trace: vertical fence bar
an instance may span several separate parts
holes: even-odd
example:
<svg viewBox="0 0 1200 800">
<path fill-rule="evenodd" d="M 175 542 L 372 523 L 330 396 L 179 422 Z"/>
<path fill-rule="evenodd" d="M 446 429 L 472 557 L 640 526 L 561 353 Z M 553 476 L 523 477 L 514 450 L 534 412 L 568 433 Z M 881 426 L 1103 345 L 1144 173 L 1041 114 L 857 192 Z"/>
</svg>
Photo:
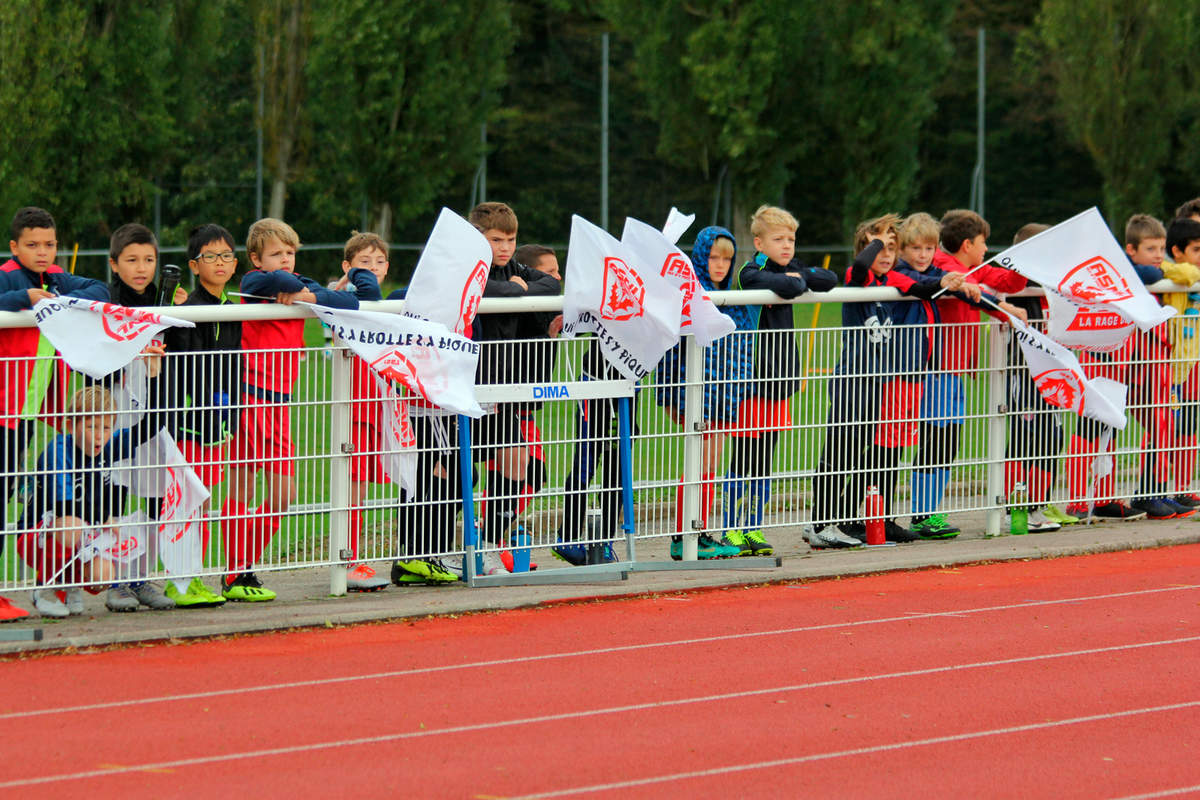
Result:
<svg viewBox="0 0 1200 800">
<path fill-rule="evenodd" d="M 988 329 L 988 406 L 990 414 L 987 424 L 987 496 L 997 507 L 988 509 L 986 520 L 986 534 L 990 536 L 999 535 L 1003 518 L 1003 505 L 1008 501 L 1004 494 L 1004 472 L 1006 416 L 1008 410 L 1005 403 L 1005 382 L 1007 378 L 1007 364 L 1006 353 L 1009 334 L 1007 326 L 993 323 Z"/>
<path fill-rule="evenodd" d="M 684 433 L 683 493 L 683 513 L 680 517 L 679 524 L 683 534 L 683 560 L 697 560 L 697 532 L 700 527 L 698 513 L 700 502 L 700 484 L 702 468 L 703 424 L 703 375 L 704 353 L 694 335 L 684 336 L 685 360 L 683 425 Z"/>
<path fill-rule="evenodd" d="M 333 565 L 330 572 L 330 595 L 344 596 L 347 591 L 347 566 L 349 538 L 350 471 L 351 445 L 350 441 L 351 359 L 356 357 L 345 348 L 336 350 L 332 368 L 331 392 L 330 445 L 330 556 L 340 562 Z M 335 336 L 335 344 L 341 346 Z"/>
<path fill-rule="evenodd" d="M 618 456 L 622 497 L 623 519 L 623 529 L 626 535 L 627 549 L 627 561 L 636 561 L 635 545 L 634 498 L 633 486 L 634 480 L 632 457 L 632 439 L 631 398 L 623 397 L 618 400 Z"/>
<path fill-rule="evenodd" d="M 458 438 L 463 519 L 464 567 L 464 580 L 470 585 L 474 585 L 474 579 L 478 572 L 475 556 L 477 541 L 477 532 L 474 508 L 474 479 L 471 446 L 471 429 L 470 418 L 464 415 L 458 415 Z"/>
</svg>

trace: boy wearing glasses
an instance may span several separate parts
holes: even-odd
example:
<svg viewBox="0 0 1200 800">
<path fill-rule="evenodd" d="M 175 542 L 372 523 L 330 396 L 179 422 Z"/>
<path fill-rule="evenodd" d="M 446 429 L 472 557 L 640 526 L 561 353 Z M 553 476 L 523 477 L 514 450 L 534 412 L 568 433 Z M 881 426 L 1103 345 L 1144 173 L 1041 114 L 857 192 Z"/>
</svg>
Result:
<svg viewBox="0 0 1200 800">
<path fill-rule="evenodd" d="M 237 425 L 239 415 L 231 412 L 231 403 L 242 395 L 241 321 L 197 322 L 194 328 L 172 327 L 166 331 L 171 398 L 170 406 L 178 409 L 174 431 L 179 448 L 205 486 L 211 488 L 222 481 L 229 442 Z M 187 247 L 188 265 L 197 281 L 196 288 L 182 305 L 223 305 L 233 303 L 224 290 L 238 268 L 233 236 L 221 226 L 209 223 L 196 227 L 190 233 Z M 218 606 L 226 602 L 224 597 L 210 590 L 197 576 L 185 588 L 169 580 L 165 593 L 181 608 Z M 206 521 L 201 527 L 203 552 L 207 554 L 210 537 L 209 527 Z M 233 521 L 222 520 L 223 533 L 231 525 Z"/>
</svg>

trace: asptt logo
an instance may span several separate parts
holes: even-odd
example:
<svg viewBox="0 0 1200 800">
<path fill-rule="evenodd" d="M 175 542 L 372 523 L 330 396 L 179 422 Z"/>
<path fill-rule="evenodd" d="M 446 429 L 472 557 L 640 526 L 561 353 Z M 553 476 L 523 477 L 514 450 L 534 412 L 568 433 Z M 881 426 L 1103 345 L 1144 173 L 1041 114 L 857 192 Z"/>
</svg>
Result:
<svg viewBox="0 0 1200 800">
<path fill-rule="evenodd" d="M 456 333 L 465 334 L 470 328 L 478 310 L 486 284 L 489 268 L 485 262 L 479 261 L 472 271 L 464 286 L 460 302 L 459 320 L 455 328 Z"/>
<path fill-rule="evenodd" d="M 1097 331 L 1116 331 L 1133 326 L 1133 323 L 1127 322 L 1120 314 L 1095 307 L 1085 306 L 1080 308 L 1067 326 L 1068 331 L 1090 332 Z"/>
<path fill-rule="evenodd" d="M 642 316 L 644 312 L 645 288 L 640 276 L 620 259 L 615 257 L 605 257 L 604 262 L 604 295 L 600 310 L 601 319 L 613 321 L 625 321 Z"/>
<path fill-rule="evenodd" d="M 1084 387 L 1080 376 L 1068 369 L 1058 368 L 1040 373 L 1033 378 L 1036 387 L 1044 399 L 1052 405 L 1072 411 L 1077 414 L 1082 411 L 1084 398 Z"/>
<path fill-rule="evenodd" d="M 158 321 L 157 316 L 119 305 L 104 303 L 100 309 L 103 328 L 107 336 L 116 341 L 129 341 L 134 339 L 150 328 Z"/>
<path fill-rule="evenodd" d="M 390 405 L 390 412 L 387 420 L 392 439 L 396 446 L 402 450 L 409 450 L 416 447 L 416 440 L 409 415 L 408 404 L 395 395 L 385 400 Z"/>
<path fill-rule="evenodd" d="M 1086 303 L 1107 303 L 1118 302 L 1132 298 L 1133 294 L 1124 278 L 1109 261 L 1100 256 L 1096 256 L 1071 269 L 1058 285 L 1058 291 L 1062 294 L 1076 298 Z"/>
<path fill-rule="evenodd" d="M 683 295 L 682 314 L 683 324 L 687 325 L 691 323 L 692 304 L 698 285 L 690 263 L 677 253 L 671 253 L 667 258 L 662 268 L 661 276 L 681 282 L 679 287 Z"/>
<path fill-rule="evenodd" d="M 370 367 L 386 378 L 393 380 L 406 387 L 424 399 L 429 399 L 423 382 L 418 374 L 416 366 L 411 360 L 396 348 L 392 348 L 370 363 Z"/>
</svg>

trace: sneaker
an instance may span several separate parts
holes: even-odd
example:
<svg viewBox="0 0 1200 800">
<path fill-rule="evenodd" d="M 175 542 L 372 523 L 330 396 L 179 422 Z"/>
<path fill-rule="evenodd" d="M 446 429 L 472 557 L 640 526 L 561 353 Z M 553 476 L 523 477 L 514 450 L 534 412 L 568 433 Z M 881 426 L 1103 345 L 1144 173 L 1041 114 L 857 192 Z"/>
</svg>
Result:
<svg viewBox="0 0 1200 800">
<path fill-rule="evenodd" d="M 129 585 L 139 604 L 154 610 L 168 610 L 176 607 L 175 601 L 165 595 L 163 590 L 155 584 L 143 581 Z"/>
<path fill-rule="evenodd" d="M 726 551 L 724 546 L 718 543 L 706 534 L 700 534 L 697 540 L 697 559 L 704 560 L 728 557 L 724 554 Z M 681 537 L 672 537 L 669 553 L 673 560 L 683 560 L 683 542 Z M 738 554 L 741 552 L 739 547 Z"/>
<path fill-rule="evenodd" d="M 946 515 L 941 513 L 931 515 L 918 519 L 914 517 L 911 531 L 923 539 L 943 539 L 954 538 L 960 533 L 960 529 L 948 523 Z"/>
<path fill-rule="evenodd" d="M 677 536 L 671 539 L 669 551 L 670 558 L 674 560 L 682 560 L 683 551 L 681 538 Z"/>
<path fill-rule="evenodd" d="M 812 549 L 843 548 L 856 548 L 862 546 L 862 542 L 846 534 L 835 524 L 818 531 L 813 525 L 809 524 L 804 526 L 803 536 Z"/>
<path fill-rule="evenodd" d="M 601 545 L 601 556 L 600 563 L 616 563 L 619 559 L 613 547 L 612 543 L 606 542 Z"/>
<path fill-rule="evenodd" d="M 81 615 L 84 610 L 84 590 L 78 587 L 58 591 L 59 599 L 64 601 L 68 609 L 69 615 Z"/>
<path fill-rule="evenodd" d="M 551 548 L 552 555 L 557 558 L 573 566 L 581 566 L 586 564 L 588 556 L 586 546 L 581 544 L 571 543 L 564 542 L 560 539 L 558 544 Z"/>
<path fill-rule="evenodd" d="M 481 563 L 481 575 L 488 575 L 505 574 L 509 572 L 499 555 L 499 553 L 493 550 L 488 550 L 477 554 Z"/>
<path fill-rule="evenodd" d="M 455 569 L 449 569 L 443 559 L 430 558 L 424 559 L 400 560 L 393 563 L 391 574 L 391 579 L 394 584 L 399 586 L 410 585 L 442 585 L 456 582 L 461 579 L 462 570 L 460 565 Z"/>
<path fill-rule="evenodd" d="M 889 519 L 884 521 L 886 542 L 905 543 L 919 540 L 921 537 L 917 534 L 903 527 L 893 520 Z"/>
<path fill-rule="evenodd" d="M 215 607 L 225 604 L 225 598 L 210 590 L 204 584 L 199 577 L 191 579 L 185 592 L 180 592 L 172 580 L 168 580 L 165 587 L 165 595 L 174 601 L 179 608 Z"/>
<path fill-rule="evenodd" d="M 714 553 L 713 558 L 726 558 L 737 557 L 741 555 L 741 548 L 725 544 L 720 541 L 714 539 L 706 533 L 701 533 L 698 538 L 698 548 L 711 548 Z"/>
<path fill-rule="evenodd" d="M 1164 502 L 1162 498 L 1140 498 L 1132 501 L 1130 505 L 1134 510 L 1144 512 L 1145 516 L 1152 520 L 1162 520 L 1171 519 L 1176 516 L 1175 510 Z"/>
<path fill-rule="evenodd" d="M 30 616 L 29 612 L 14 605 L 6 598 L 0 596 L 0 622 L 9 622 L 26 618 Z"/>
<path fill-rule="evenodd" d="M 1119 502 L 1112 502 L 1095 506 L 1093 510 L 1093 516 L 1102 519 L 1111 519 L 1123 521 L 1133 521 L 1145 518 L 1147 513 L 1133 509 Z"/>
<path fill-rule="evenodd" d="M 753 549 L 746 538 L 745 534 L 741 531 L 728 531 L 721 540 L 722 544 L 728 547 L 734 547 L 739 549 L 738 556 L 749 556 L 753 554 Z"/>
<path fill-rule="evenodd" d="M 105 603 L 108 610 L 115 612 L 131 612 L 136 611 L 139 605 L 138 599 L 131 586 L 127 583 L 112 585 L 107 591 Z"/>
<path fill-rule="evenodd" d="M 253 572 L 248 571 L 234 577 L 231 581 L 227 579 L 223 586 L 221 594 L 227 600 L 238 602 L 267 602 L 276 599 L 276 593 L 263 587 L 262 583 Z"/>
<path fill-rule="evenodd" d="M 1179 494 L 1171 498 L 1177 503 L 1195 508 L 1200 508 L 1200 495 L 1193 493 L 1188 493 L 1184 494 Z"/>
<path fill-rule="evenodd" d="M 1080 518 L 1060 510 L 1055 505 L 1047 505 L 1043 510 L 1045 515 L 1048 520 L 1059 523 L 1062 526 L 1079 523 Z"/>
<path fill-rule="evenodd" d="M 347 591 L 365 592 L 381 590 L 389 584 L 388 580 L 378 576 L 375 569 L 364 563 L 358 563 L 351 566 L 347 572 Z"/>
<path fill-rule="evenodd" d="M 53 590 L 45 589 L 35 589 L 32 593 L 32 604 L 42 617 L 64 618 L 70 614 L 67 605 L 57 597 L 57 593 Z"/>
<path fill-rule="evenodd" d="M 768 556 L 774 554 L 774 549 L 772 545 L 766 541 L 761 530 L 745 531 L 745 538 L 752 551 L 752 555 L 759 556 Z"/>
<path fill-rule="evenodd" d="M 842 532 L 865 543 L 866 537 L 866 525 L 862 522 L 852 521 L 840 523 L 838 525 Z"/>
<path fill-rule="evenodd" d="M 1062 527 L 1060 523 L 1050 520 L 1043 509 L 1038 509 L 1029 512 L 1027 519 L 1027 529 L 1029 533 L 1043 533 L 1057 531 Z"/>
<path fill-rule="evenodd" d="M 1200 510 L 1196 508 L 1177 501 L 1171 497 L 1165 497 L 1161 501 L 1175 512 L 1175 518 L 1185 518 L 1195 516 Z"/>
</svg>

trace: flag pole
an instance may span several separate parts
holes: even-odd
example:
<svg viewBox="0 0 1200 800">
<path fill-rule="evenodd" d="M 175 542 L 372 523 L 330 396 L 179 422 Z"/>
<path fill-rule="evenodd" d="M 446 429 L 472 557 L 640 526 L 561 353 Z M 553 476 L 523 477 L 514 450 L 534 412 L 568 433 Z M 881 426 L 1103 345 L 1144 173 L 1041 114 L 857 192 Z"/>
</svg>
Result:
<svg viewBox="0 0 1200 800">
<path fill-rule="evenodd" d="M 821 302 L 815 304 L 811 321 L 808 340 L 808 347 L 802 382 L 800 391 L 803 393 L 806 389 L 815 341 L 815 330 L 818 323 Z M 822 265 L 822 269 L 828 269 L 831 259 L 831 254 L 826 253 L 824 257 Z"/>
<path fill-rule="evenodd" d="M 1006 251 L 1002 251 L 995 256 L 982 262 L 978 265 L 965 273 L 961 273 L 965 277 L 969 276 L 992 262 Z M 941 288 L 931 299 L 936 299 L 949 290 L 945 288 Z"/>
</svg>

